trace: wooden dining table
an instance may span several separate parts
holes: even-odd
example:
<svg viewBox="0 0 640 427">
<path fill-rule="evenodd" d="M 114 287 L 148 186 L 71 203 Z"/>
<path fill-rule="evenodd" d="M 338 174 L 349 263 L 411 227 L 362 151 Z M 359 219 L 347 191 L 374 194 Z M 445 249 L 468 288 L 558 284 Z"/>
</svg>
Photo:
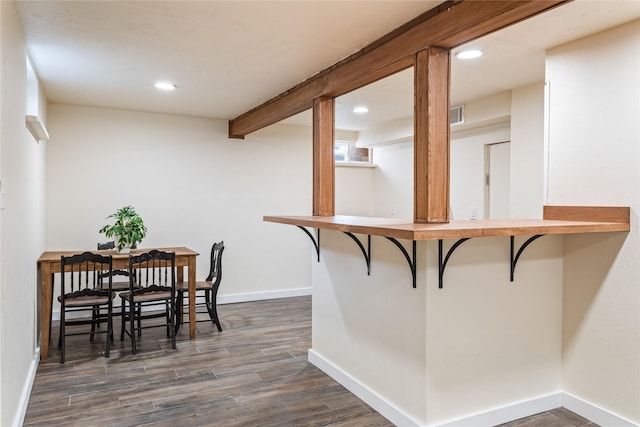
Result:
<svg viewBox="0 0 640 427">
<path fill-rule="evenodd" d="M 61 256 L 68 256 L 84 252 L 77 251 L 46 251 L 37 259 L 37 273 L 41 296 L 39 301 L 40 321 L 40 360 L 47 360 L 50 337 L 51 313 L 55 274 L 61 272 Z M 117 253 L 114 249 L 108 250 L 87 250 L 95 253 L 113 256 L 113 269 L 128 270 L 129 254 L 135 255 L 155 249 L 162 251 L 175 252 L 176 274 L 176 279 L 179 283 L 184 280 L 184 267 L 187 267 L 188 281 L 189 315 L 189 329 L 190 339 L 195 339 L 196 331 L 195 299 L 196 267 L 196 257 L 200 254 L 186 247 L 167 247 L 163 248 L 153 248 L 133 249 L 130 253 Z"/>
</svg>

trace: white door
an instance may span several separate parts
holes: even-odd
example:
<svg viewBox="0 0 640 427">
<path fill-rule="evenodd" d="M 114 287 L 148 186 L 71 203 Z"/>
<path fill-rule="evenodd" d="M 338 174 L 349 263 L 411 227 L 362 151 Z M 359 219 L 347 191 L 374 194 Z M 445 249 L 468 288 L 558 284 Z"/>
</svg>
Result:
<svg viewBox="0 0 640 427">
<path fill-rule="evenodd" d="M 488 202 L 485 206 L 489 207 L 487 218 L 496 219 L 506 219 L 510 218 L 510 142 L 504 142 L 502 143 L 492 144 L 488 145 L 488 157 L 486 174 L 487 176 L 487 186 Z"/>
</svg>

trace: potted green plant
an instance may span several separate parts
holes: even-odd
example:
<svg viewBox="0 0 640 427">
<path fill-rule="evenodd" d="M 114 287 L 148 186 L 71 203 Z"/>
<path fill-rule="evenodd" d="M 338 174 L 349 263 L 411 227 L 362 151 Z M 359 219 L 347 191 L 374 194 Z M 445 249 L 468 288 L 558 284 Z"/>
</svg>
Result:
<svg viewBox="0 0 640 427">
<path fill-rule="evenodd" d="M 113 238 L 115 241 L 117 252 L 127 252 L 130 247 L 141 242 L 146 235 L 147 229 L 142 219 L 132 206 L 126 206 L 121 208 L 114 213 L 108 216 L 107 219 L 114 218 L 115 222 L 111 225 L 107 224 L 98 231 L 103 234 L 108 238 Z M 122 251 L 126 248 L 128 250 Z"/>
</svg>

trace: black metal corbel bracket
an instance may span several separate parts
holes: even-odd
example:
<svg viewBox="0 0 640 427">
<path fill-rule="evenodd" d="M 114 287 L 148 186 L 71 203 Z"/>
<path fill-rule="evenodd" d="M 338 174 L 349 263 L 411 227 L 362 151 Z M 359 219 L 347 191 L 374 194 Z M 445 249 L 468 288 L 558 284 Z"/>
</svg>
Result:
<svg viewBox="0 0 640 427">
<path fill-rule="evenodd" d="M 443 240 L 441 239 L 438 240 L 438 248 L 439 270 L 439 288 L 442 289 L 443 287 L 443 277 L 446 266 L 450 257 L 458 246 L 471 238 L 461 238 L 454 243 L 448 251 L 443 262 Z"/>
<path fill-rule="evenodd" d="M 527 246 L 534 241 L 545 235 L 534 235 L 524 242 L 517 252 L 514 257 L 515 245 L 515 237 L 510 235 L 510 281 L 513 282 L 514 280 L 514 275 L 517 262 L 522 253 Z"/>
<path fill-rule="evenodd" d="M 350 237 L 353 241 L 354 240 L 362 252 L 367 266 L 367 275 L 370 275 L 371 255 L 371 236 L 368 234 L 367 247 L 366 251 L 360 240 L 351 232 L 345 231 L 343 233 Z"/>
<path fill-rule="evenodd" d="M 413 283 L 413 288 L 416 288 L 416 242 L 417 241 L 413 240 L 412 251 L 412 257 L 411 259 L 407 251 L 402 244 L 400 244 L 395 238 L 384 236 L 398 247 L 405 257 L 409 265 L 411 271 Z"/>
<path fill-rule="evenodd" d="M 302 226 L 297 225 L 298 229 L 299 228 L 307 234 L 312 241 L 314 245 L 316 251 L 317 257 L 317 261 L 320 262 L 320 229 L 317 229 L 316 233 L 317 235 L 317 242 L 316 239 L 307 229 Z"/>
</svg>

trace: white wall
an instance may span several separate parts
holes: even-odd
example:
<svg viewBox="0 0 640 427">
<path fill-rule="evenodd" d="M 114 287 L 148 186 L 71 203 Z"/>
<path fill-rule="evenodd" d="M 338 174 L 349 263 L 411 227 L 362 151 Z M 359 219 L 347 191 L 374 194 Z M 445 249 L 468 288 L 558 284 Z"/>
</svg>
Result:
<svg viewBox="0 0 640 427">
<path fill-rule="evenodd" d="M 511 100 L 511 143 L 510 204 L 511 218 L 542 218 L 542 212 L 545 199 L 544 189 L 544 87 L 542 83 L 513 89 Z"/>
<path fill-rule="evenodd" d="M 37 352 L 36 305 L 36 261 L 44 248 L 46 206 L 45 201 L 45 160 L 47 143 L 36 143 L 26 128 L 25 121 L 27 94 L 26 50 L 21 28 L 12 2 L 2 1 L 0 5 L 0 178 L 4 209 L 0 210 L 0 426 L 16 425 L 20 422 L 27 403 L 32 377 L 35 373 Z"/>
<path fill-rule="evenodd" d="M 97 241 L 105 240 L 97 230 L 108 221 L 104 218 L 120 207 L 130 203 L 139 211 L 149 229 L 140 247 L 186 246 L 198 251 L 197 278 L 208 274 L 210 248 L 213 242 L 224 240 L 223 280 L 219 296 L 282 292 L 311 287 L 310 268 L 306 254 L 312 243 L 298 229 L 261 221 L 264 215 L 292 214 L 307 215 L 311 214 L 311 132 L 306 128 L 274 126 L 248 136 L 243 140 L 227 139 L 227 121 L 55 104 L 49 105 L 49 129 L 51 136 L 48 154 L 48 231 L 47 248 L 76 250 L 94 248 Z"/>
<path fill-rule="evenodd" d="M 482 219 L 484 210 L 484 183 L 485 163 L 484 150 L 486 144 L 508 141 L 511 139 L 509 119 L 512 99 L 510 91 L 506 91 L 488 97 L 465 103 L 465 124 L 453 127 L 451 137 L 450 181 L 451 212 L 454 220 L 469 219 L 472 207 L 477 207 L 478 219 Z M 360 138 L 369 142 L 376 141 L 380 143 L 374 150 L 373 158 L 377 168 L 374 174 L 373 217 L 392 217 L 413 220 L 413 164 L 412 119 L 389 122 L 381 127 L 379 136 L 373 131 L 368 131 Z M 519 127 L 523 124 L 529 127 L 531 122 L 530 111 L 517 109 L 516 114 L 523 114 L 515 125 Z M 522 169 L 520 162 L 527 166 L 529 159 L 517 157 L 512 159 L 512 169 Z M 544 142 L 538 141 L 542 151 Z M 525 188 L 524 193 L 529 195 L 529 188 Z M 540 110 L 544 106 L 540 100 Z M 523 143 L 528 143 L 529 139 L 524 139 Z M 538 166 L 542 169 L 542 160 Z M 388 141 L 405 141 L 392 143 Z"/>
<path fill-rule="evenodd" d="M 514 282 L 509 281 L 509 237 L 471 239 L 458 247 L 451 257 L 443 276 L 443 289 L 438 288 L 438 269 L 437 242 L 429 242 L 427 257 L 426 309 L 427 317 L 426 327 L 427 425 L 436 425 L 500 407 L 514 404 L 558 392 L 561 384 L 562 261 L 562 237 L 546 236 L 528 247 L 517 265 Z M 491 423 L 468 422 L 460 425 L 494 425 L 511 419 L 498 419 Z M 443 244 L 445 252 L 455 241 L 446 239 Z M 524 238 L 519 236 L 516 241 L 521 244 Z"/>
<path fill-rule="evenodd" d="M 563 356 L 563 389 L 579 398 L 640 424 L 640 240 L 638 214 L 640 210 L 640 20 L 551 50 L 547 57 L 547 78 L 550 83 L 549 204 L 631 206 L 631 233 L 567 236 L 565 243 Z"/>
<path fill-rule="evenodd" d="M 373 158 L 376 165 L 373 178 L 373 217 L 405 219 L 409 221 L 413 221 L 413 141 L 375 148 Z"/>
<path fill-rule="evenodd" d="M 464 104 L 464 123 L 452 127 L 452 137 L 457 133 L 471 129 L 489 126 L 501 123 L 509 122 L 511 114 L 511 97 L 512 95 L 510 90 L 500 92 L 478 99 L 469 101 Z"/>
<path fill-rule="evenodd" d="M 540 217 L 543 204 L 631 206 L 631 232 L 543 237 L 528 248 L 518 265 L 514 284 L 508 281 L 508 238 L 474 239 L 458 248 L 446 268 L 443 290 L 437 289 L 437 242 L 418 243 L 418 289 L 406 289 L 410 281 L 407 264 L 396 248 L 380 238 L 372 239 L 372 276 L 366 276 L 363 258 L 356 246 L 338 233 L 325 232 L 321 263 L 314 266 L 313 360 L 400 425 L 425 424 L 469 425 L 494 425 L 509 419 L 478 422 L 486 414 L 514 416 L 494 409 L 561 395 L 544 404 L 555 406 L 563 402 L 604 426 L 640 424 L 640 242 L 638 211 L 640 207 L 640 54 L 639 43 L 640 25 L 639 21 L 551 50 L 547 60 L 547 75 L 550 86 L 547 178 L 544 169 L 544 87 L 540 84 L 514 89 L 511 105 L 512 156 L 512 217 Z M 397 201 L 408 218 L 412 193 L 394 191 L 411 183 L 412 149 L 407 143 L 375 148 L 374 216 L 389 216 L 389 203 Z M 544 197 L 544 178 L 548 179 L 548 197 Z M 415 332 L 424 327 L 424 338 Z M 445 240 L 445 250 L 454 242 Z"/>
<path fill-rule="evenodd" d="M 337 215 L 373 216 L 373 176 L 376 168 L 353 166 L 336 166 L 335 171 L 335 214 Z"/>
<path fill-rule="evenodd" d="M 465 220 L 470 219 L 472 208 L 477 208 L 478 219 L 485 219 L 485 143 L 494 142 L 490 134 L 490 140 L 475 135 L 467 138 L 452 139 L 450 146 L 450 204 L 452 220 Z"/>
<path fill-rule="evenodd" d="M 561 375 L 562 273 L 562 237 L 548 236 L 531 245 L 518 264 L 515 282 L 509 282 L 509 238 L 474 239 L 460 246 L 450 260 L 444 275 L 444 289 L 438 289 L 437 241 L 417 242 L 417 289 L 412 288 L 409 266 L 400 251 L 389 240 L 373 236 L 371 252 L 371 275 L 367 276 L 364 258 L 355 244 L 341 233 L 322 230 L 321 263 L 313 261 L 313 339 L 312 360 L 371 404 L 398 425 L 437 425 L 481 412 L 559 392 Z M 401 242 L 411 254 L 411 242 Z M 455 241 L 445 241 L 445 251 Z M 358 236 L 364 243 L 367 236 Z"/>
<path fill-rule="evenodd" d="M 509 238 L 473 239 L 459 247 L 451 258 L 444 275 L 444 289 L 438 289 L 438 265 L 437 242 L 417 242 L 417 289 L 412 288 L 409 266 L 401 252 L 389 240 L 373 236 L 371 250 L 371 275 L 367 276 L 364 257 L 356 245 L 341 233 L 322 230 L 321 263 L 312 258 L 313 286 L 313 347 L 310 358 L 398 425 L 437 425 L 470 417 L 479 412 L 559 393 L 561 387 L 563 238 L 549 235 L 531 245 L 519 261 L 514 282 L 509 282 Z M 469 121 L 476 129 L 458 131 L 452 146 L 452 203 L 471 203 L 465 197 L 473 176 L 478 182 L 479 214 L 482 207 L 485 144 L 510 139 L 508 121 L 512 100 L 509 92 L 473 102 Z M 374 149 L 373 196 L 373 216 L 413 219 L 413 145 L 409 142 L 378 146 Z M 511 144 L 526 144 L 523 150 L 544 150 L 543 141 L 527 134 L 527 130 L 543 123 L 537 112 L 544 111 L 541 86 L 518 89 L 515 125 L 523 137 Z M 517 185 L 526 195 L 543 187 L 541 171 L 531 180 Z M 501 413 L 479 424 L 477 419 L 466 425 L 492 425 L 511 420 L 515 411 L 506 415 Z M 527 156 L 516 156 L 516 162 L 529 163 Z M 453 244 L 454 240 L 444 240 L 445 251 Z M 411 254 L 411 242 L 401 242 Z M 384 136 L 393 132 L 386 126 Z M 364 245 L 367 236 L 359 235 Z M 517 238 L 518 245 L 526 239 Z M 537 168 L 543 169 L 542 159 Z"/>
<path fill-rule="evenodd" d="M 342 233 L 322 230 L 321 263 L 313 262 L 312 352 L 335 369 L 345 371 L 352 382 L 360 384 L 376 393 L 389 405 L 399 408 L 409 419 L 424 420 L 425 416 L 425 316 L 424 255 L 420 262 L 421 275 L 418 288 L 413 290 L 408 265 L 401 254 L 392 243 L 381 237 L 372 237 L 372 253 L 371 276 L 367 276 L 366 264 L 363 255 L 354 242 Z M 366 248 L 366 236 L 358 236 L 361 240 Z M 425 251 L 421 243 L 421 255 Z M 399 425 L 406 425 L 393 419 Z"/>
<path fill-rule="evenodd" d="M 509 122 L 468 130 L 452 134 L 450 149 L 450 192 L 451 214 L 453 220 L 470 220 L 472 208 L 477 208 L 477 219 L 484 219 L 488 218 L 489 207 L 486 203 L 485 193 L 486 189 L 485 180 L 486 169 L 485 160 L 487 145 L 510 141 L 510 133 Z"/>
</svg>

